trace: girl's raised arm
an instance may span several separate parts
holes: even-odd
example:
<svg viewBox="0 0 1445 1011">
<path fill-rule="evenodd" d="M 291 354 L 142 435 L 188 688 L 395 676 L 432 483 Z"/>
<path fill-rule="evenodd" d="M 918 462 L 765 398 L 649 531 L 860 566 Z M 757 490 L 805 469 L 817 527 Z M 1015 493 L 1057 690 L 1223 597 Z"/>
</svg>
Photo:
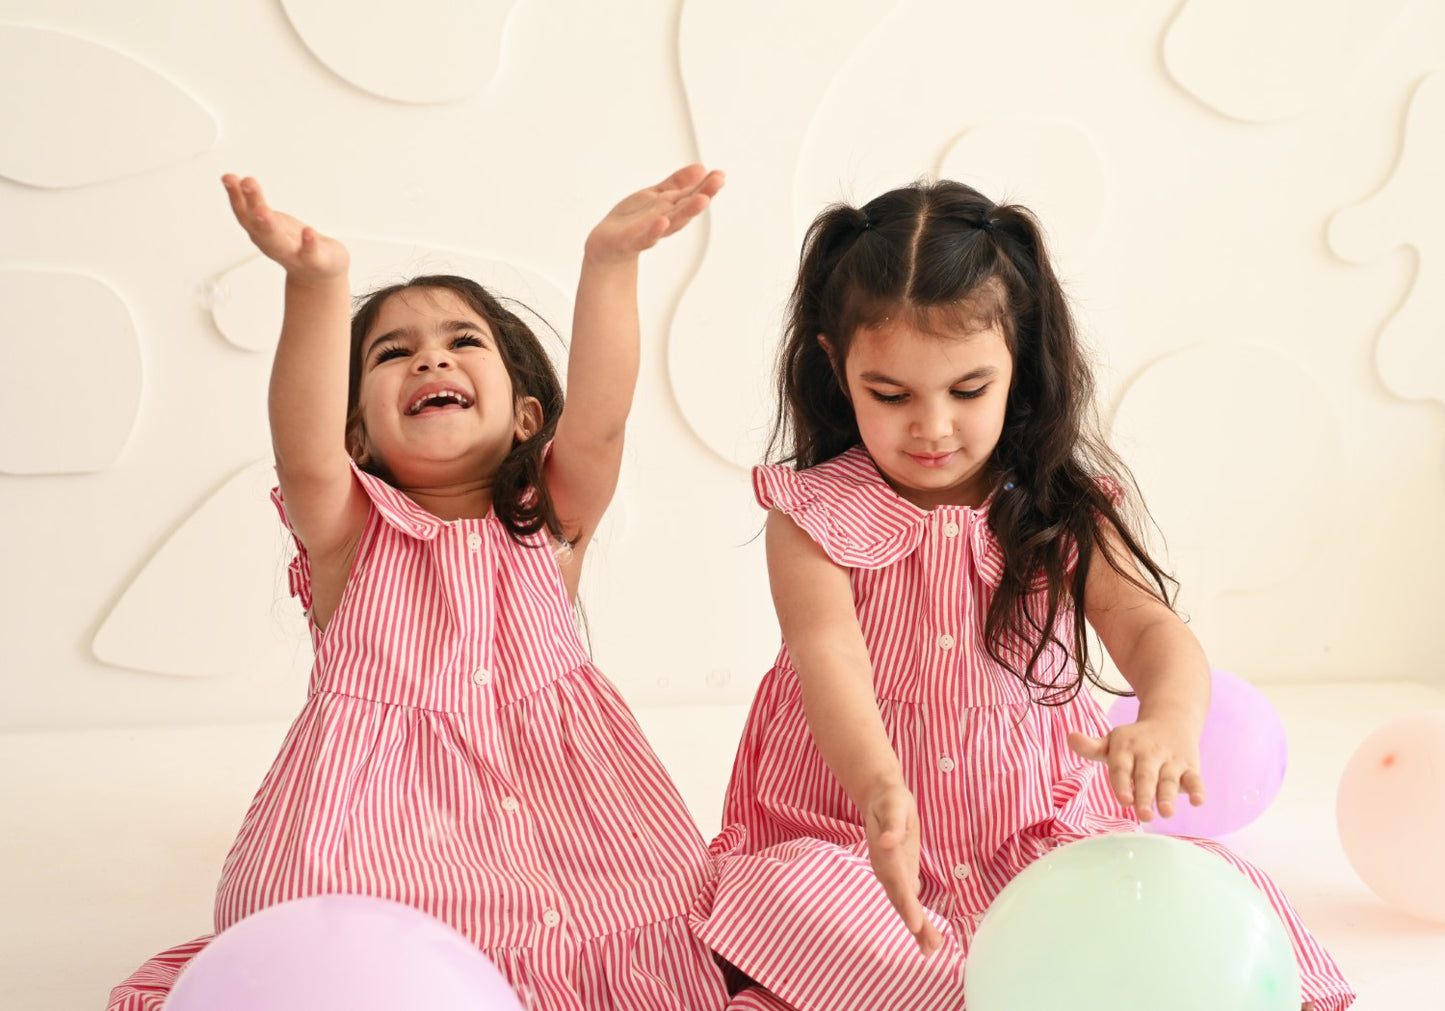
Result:
<svg viewBox="0 0 1445 1011">
<path fill-rule="evenodd" d="M 638 371 L 639 327 L 637 300 L 638 254 L 680 229 L 705 209 L 724 183 L 722 173 L 691 164 L 657 185 L 634 193 L 620 202 L 588 236 L 578 285 L 568 369 L 566 405 L 559 421 L 546 469 L 548 487 L 565 532 L 578 559 L 615 490 L 620 465 L 626 419 L 630 411 Z"/>
<path fill-rule="evenodd" d="M 284 316 L 269 387 L 269 415 L 277 473 L 292 528 L 315 562 L 322 564 L 348 551 L 365 519 L 367 508 L 364 494 L 353 478 L 345 445 L 345 425 L 348 399 L 350 322 L 349 253 L 338 240 L 324 236 L 293 217 L 270 208 L 256 180 L 228 174 L 222 178 L 235 216 L 257 247 L 286 270 Z"/>
<path fill-rule="evenodd" d="M 770 583 L 782 634 L 799 679 L 805 717 L 822 758 L 865 819 L 871 865 L 889 897 L 924 954 L 931 954 L 943 941 L 920 902 L 920 829 L 916 805 L 878 710 L 869 655 L 859 623 L 847 571 L 830 560 L 816 542 L 791 519 L 776 510 L 770 512 L 765 532 Z"/>
</svg>

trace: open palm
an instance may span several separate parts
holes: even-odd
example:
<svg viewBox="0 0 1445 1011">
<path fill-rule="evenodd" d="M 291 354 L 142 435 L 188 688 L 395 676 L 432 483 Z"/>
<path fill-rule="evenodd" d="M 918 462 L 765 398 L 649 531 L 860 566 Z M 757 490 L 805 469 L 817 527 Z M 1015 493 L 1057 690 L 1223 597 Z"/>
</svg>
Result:
<svg viewBox="0 0 1445 1011">
<path fill-rule="evenodd" d="M 290 277 L 301 280 L 324 280 L 343 275 L 349 267 L 349 254 L 342 242 L 321 234 L 292 216 L 272 209 L 266 202 L 259 183 L 250 177 L 240 178 L 228 173 L 223 180 L 235 217 L 261 252 L 282 266 Z"/>
<path fill-rule="evenodd" d="M 679 230 L 705 209 L 724 183 L 722 171 L 709 171 L 699 163 L 678 170 L 661 183 L 629 195 L 616 205 L 588 236 L 585 252 L 589 258 L 600 263 L 620 262 L 633 258 L 663 238 Z"/>
</svg>

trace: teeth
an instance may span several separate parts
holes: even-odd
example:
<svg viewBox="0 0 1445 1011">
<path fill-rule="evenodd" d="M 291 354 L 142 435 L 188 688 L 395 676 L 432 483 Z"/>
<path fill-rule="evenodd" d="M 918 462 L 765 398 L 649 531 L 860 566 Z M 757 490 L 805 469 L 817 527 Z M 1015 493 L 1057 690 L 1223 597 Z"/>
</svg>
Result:
<svg viewBox="0 0 1445 1011">
<path fill-rule="evenodd" d="M 444 402 L 451 402 L 463 407 L 470 406 L 470 401 L 458 392 L 447 390 L 427 395 L 413 404 L 408 413 L 414 415 L 419 413 L 424 407 Z"/>
</svg>

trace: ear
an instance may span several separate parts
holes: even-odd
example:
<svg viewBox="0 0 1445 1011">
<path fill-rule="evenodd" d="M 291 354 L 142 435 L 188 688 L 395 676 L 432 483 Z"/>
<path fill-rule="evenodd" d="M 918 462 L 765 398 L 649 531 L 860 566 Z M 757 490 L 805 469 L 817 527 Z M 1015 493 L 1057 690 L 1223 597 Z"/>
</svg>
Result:
<svg viewBox="0 0 1445 1011">
<path fill-rule="evenodd" d="M 834 347 L 826 334 L 820 333 L 815 338 L 824 352 L 828 360 L 839 388 L 845 398 L 851 401 L 851 395 L 849 390 L 846 376 L 842 367 L 836 356 Z"/>
<path fill-rule="evenodd" d="M 371 455 L 369 441 L 364 424 L 358 419 L 347 433 L 346 439 L 348 454 L 357 465 L 364 469 L 371 463 Z"/>
<path fill-rule="evenodd" d="M 535 434 L 541 429 L 544 419 L 542 405 L 536 397 L 526 396 L 518 399 L 515 412 L 514 431 L 514 441 L 521 442 Z"/>
</svg>

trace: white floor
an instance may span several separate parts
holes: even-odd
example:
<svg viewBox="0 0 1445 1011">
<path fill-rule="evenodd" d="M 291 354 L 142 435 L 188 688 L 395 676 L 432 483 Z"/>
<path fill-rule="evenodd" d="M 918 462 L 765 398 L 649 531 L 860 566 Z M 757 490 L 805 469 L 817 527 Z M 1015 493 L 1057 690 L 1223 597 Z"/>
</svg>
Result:
<svg viewBox="0 0 1445 1011">
<path fill-rule="evenodd" d="M 108 988 L 153 952 L 206 931 L 218 867 L 252 792 L 276 750 L 284 725 L 0 735 L 0 1007 L 7 1011 L 72 1011 L 103 1007 Z M 1445 692 L 1412 684 L 1267 687 L 1284 721 L 1290 742 L 1290 767 L 1281 796 L 1263 818 L 1227 841 L 1275 877 L 1361 993 L 1354 1011 L 1445 1009 L 1445 926 L 1417 921 L 1382 904 L 1354 875 L 1339 846 L 1334 827 L 1334 787 L 1357 743 L 1380 724 L 1419 709 L 1445 707 Z M 721 796 L 745 711 L 739 708 L 641 710 L 639 716 L 707 834 L 718 826 Z M 1438 795 L 1421 803 L 1445 803 L 1444 779 Z"/>
</svg>

